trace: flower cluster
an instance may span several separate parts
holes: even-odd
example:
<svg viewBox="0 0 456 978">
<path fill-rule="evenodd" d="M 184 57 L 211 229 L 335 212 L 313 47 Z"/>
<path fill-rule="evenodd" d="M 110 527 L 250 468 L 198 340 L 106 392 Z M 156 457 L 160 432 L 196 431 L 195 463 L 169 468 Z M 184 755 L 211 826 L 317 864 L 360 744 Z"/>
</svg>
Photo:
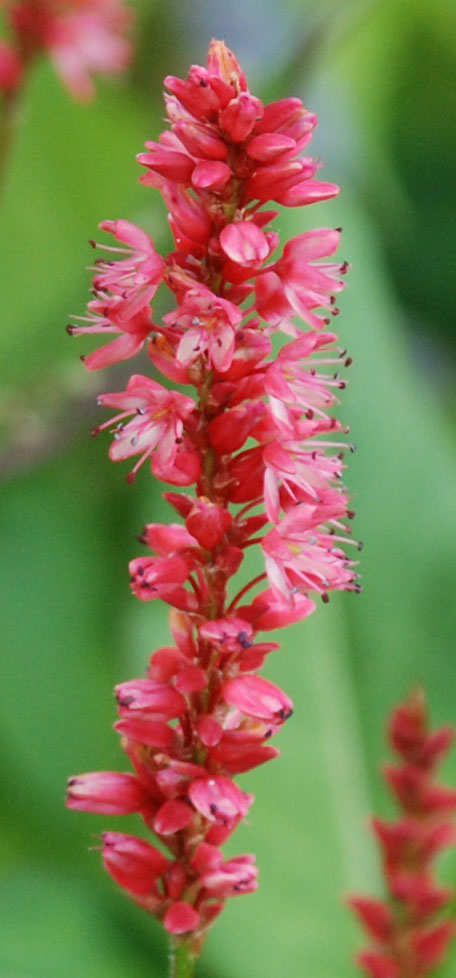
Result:
<svg viewBox="0 0 456 978">
<path fill-rule="evenodd" d="M 20 85 L 26 68 L 35 57 L 42 52 L 49 54 L 59 75 L 75 99 L 88 100 L 95 94 L 91 74 L 98 73 L 109 74 L 121 72 L 126 68 L 131 56 L 131 46 L 125 35 L 132 21 L 132 13 L 124 4 L 123 0 L 0 0 L 0 7 L 4 8 L 11 41 L 0 41 L 0 91 L 11 93 Z"/>
<path fill-rule="evenodd" d="M 222 42 L 210 45 L 207 67 L 193 66 L 186 80 L 168 76 L 166 106 L 171 127 L 138 158 L 146 170 L 142 183 L 159 189 L 168 209 L 175 248 L 163 259 L 147 233 L 125 220 L 107 220 L 99 226 L 119 241 L 98 261 L 88 315 L 68 328 L 71 334 L 108 336 L 110 341 L 81 359 L 91 371 L 131 358 L 145 345 L 151 364 L 172 384 L 193 387 L 194 397 L 142 374 L 133 374 L 123 392 L 103 393 L 98 402 L 116 413 L 95 431 L 113 427 L 112 460 L 136 459 L 128 481 L 148 462 L 155 477 L 177 488 L 163 493 L 181 522 L 146 525 L 140 539 L 150 552 L 130 561 L 131 588 L 140 601 L 161 599 L 171 605 L 170 624 L 174 644 L 153 652 L 146 677 L 124 682 L 116 688 L 119 719 L 115 725 L 136 774 L 99 772 L 70 779 L 69 807 L 108 814 L 139 812 L 170 855 L 139 838 L 113 832 L 103 834 L 104 866 L 138 903 L 162 920 L 167 931 L 200 941 L 229 896 L 252 891 L 257 886 L 253 855 L 224 860 L 220 847 L 247 813 L 253 799 L 232 778 L 278 755 L 270 741 L 293 711 L 290 698 L 274 684 L 257 674 L 267 654 L 279 646 L 262 638 L 261 632 L 302 620 L 333 590 L 359 590 L 355 567 L 342 548 L 352 540 L 344 519 L 353 517 L 342 481 L 345 430 L 330 413 L 344 384 L 338 371 L 352 362 L 327 327 L 348 265 L 333 261 L 342 229 L 307 230 L 286 244 L 281 257 L 272 258 L 280 238 L 269 226 L 279 212 L 263 208 L 269 200 L 294 207 L 336 196 L 339 187 L 315 179 L 317 164 L 303 153 L 317 120 L 296 97 L 265 105 L 250 93 L 239 63 Z M 261 547 L 265 570 L 238 591 L 231 582 L 251 545 Z M 173 294 L 175 307 L 156 323 L 150 303 L 161 283 Z"/>
<path fill-rule="evenodd" d="M 400 808 L 400 817 L 393 823 L 374 817 L 373 828 L 380 845 L 388 897 L 385 901 L 358 896 L 350 898 L 349 903 L 356 912 L 369 936 L 373 946 L 359 955 L 358 961 L 371 978 L 425 978 L 441 961 L 456 928 L 454 920 L 434 918 L 453 898 L 453 889 L 438 885 L 433 874 L 433 861 L 442 850 L 456 844 L 456 826 L 452 818 L 456 808 L 456 792 L 440 785 L 435 779 L 436 769 L 452 743 L 454 735 L 450 727 L 429 731 L 426 707 L 422 693 L 418 691 L 394 711 L 389 728 L 389 739 L 400 760 L 400 765 L 385 767 L 385 778 Z"/>
</svg>

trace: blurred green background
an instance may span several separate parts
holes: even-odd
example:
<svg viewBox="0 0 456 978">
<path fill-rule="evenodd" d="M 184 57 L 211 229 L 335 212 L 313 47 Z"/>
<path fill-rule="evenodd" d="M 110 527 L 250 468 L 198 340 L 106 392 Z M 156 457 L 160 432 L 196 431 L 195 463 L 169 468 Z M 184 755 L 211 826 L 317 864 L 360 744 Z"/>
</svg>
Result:
<svg viewBox="0 0 456 978">
<path fill-rule="evenodd" d="M 346 477 L 358 515 L 355 533 L 364 540 L 362 596 L 339 595 L 307 621 L 281 635 L 283 650 L 268 661 L 266 674 L 291 693 L 297 710 L 278 739 L 282 758 L 242 777 L 242 785 L 258 795 L 247 824 L 240 827 L 227 849 L 231 852 L 256 851 L 261 872 L 259 893 L 230 902 L 211 934 L 199 970 L 199 978 L 273 978 L 347 978 L 358 973 L 351 959 L 362 938 L 342 901 L 348 890 L 381 891 L 376 854 L 367 829 L 369 812 L 393 813 L 377 773 L 384 756 L 383 729 L 388 710 L 418 681 L 426 684 L 434 722 L 456 722 L 455 665 L 456 603 L 454 599 L 456 540 L 454 261 L 455 240 L 456 26 L 454 0 L 319 0 L 245 0 L 156 3 L 137 1 L 136 61 L 127 81 L 99 84 L 97 101 L 87 107 L 73 104 L 44 61 L 29 80 L 1 209 L 1 509 L 2 779 L 3 783 L 0 978 L 160 978 L 166 974 L 166 947 L 159 926 L 128 901 L 103 872 L 96 849 L 102 827 L 141 832 L 139 818 L 115 820 L 65 811 L 64 784 L 68 774 L 125 765 L 114 733 L 113 683 L 142 674 L 148 653 L 168 640 L 166 609 L 131 600 L 125 563 L 138 553 L 135 536 L 145 522 L 167 517 L 159 493 L 144 469 L 132 488 L 123 481 L 127 467 L 107 461 L 108 438 L 90 441 L 96 392 L 121 389 L 132 366 L 88 376 L 77 358 L 89 345 L 65 335 L 67 315 L 84 311 L 93 255 L 87 243 L 101 219 L 125 217 L 145 226 L 165 249 L 170 243 L 159 195 L 139 185 L 135 154 L 163 128 L 162 79 L 166 73 L 185 74 L 190 62 L 203 63 L 211 36 L 223 37 L 241 59 L 255 93 L 267 100 L 295 94 L 321 117 L 312 152 L 325 162 L 324 178 L 343 186 L 337 201 L 284 214 L 279 223 L 284 235 L 326 225 L 344 225 L 342 256 L 353 264 L 337 327 L 354 360 L 341 412 L 358 447 Z M 449 855 L 441 865 L 441 877 L 456 883 L 456 860 Z M 456 783 L 455 755 L 444 769 L 448 783 Z M 456 948 L 440 976 L 455 976 Z"/>
</svg>

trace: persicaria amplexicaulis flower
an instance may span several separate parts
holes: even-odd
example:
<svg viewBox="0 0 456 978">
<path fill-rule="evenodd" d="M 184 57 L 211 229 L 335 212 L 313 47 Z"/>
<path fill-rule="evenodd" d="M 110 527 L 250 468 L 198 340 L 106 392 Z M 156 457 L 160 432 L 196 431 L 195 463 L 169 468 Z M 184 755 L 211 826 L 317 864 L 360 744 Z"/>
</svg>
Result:
<svg viewBox="0 0 456 978">
<path fill-rule="evenodd" d="M 348 900 L 364 927 L 370 940 L 370 947 L 358 955 L 358 962 L 370 978 L 424 978 L 439 965 L 456 930 L 454 919 L 440 915 L 455 895 L 452 888 L 439 885 L 434 876 L 434 861 L 443 850 L 456 844 L 456 791 L 440 785 L 436 779 L 436 770 L 453 742 L 454 736 L 451 728 L 445 727 L 432 731 L 429 727 L 426 705 L 422 691 L 416 691 L 394 711 L 389 725 L 388 738 L 399 759 L 399 764 L 386 766 L 383 775 L 400 809 L 399 817 L 391 822 L 375 817 L 371 825 L 380 847 L 387 898 L 383 900 L 354 895 Z"/>
<path fill-rule="evenodd" d="M 5 10 L 5 20 L 10 37 L 9 41 L 0 41 L 0 92 L 11 93 L 19 87 L 22 82 L 25 71 L 38 55 L 44 52 L 50 56 L 57 72 L 72 95 L 77 99 L 86 100 L 94 96 L 93 74 L 115 74 L 123 71 L 130 61 L 132 50 L 126 34 L 133 20 L 133 12 L 120 0 L 0 0 L 0 6 Z"/>
<path fill-rule="evenodd" d="M 167 77 L 165 98 L 170 127 L 139 156 L 145 185 L 160 190 L 169 214 L 175 249 L 161 258 L 150 235 L 123 219 L 100 224 L 119 244 L 100 245 L 106 255 L 96 262 L 94 292 L 87 315 L 68 328 L 71 334 L 106 337 L 107 342 L 81 358 L 90 372 L 130 358 L 145 346 L 155 375 L 133 374 L 123 391 L 102 394 L 98 402 L 115 413 L 94 431 L 112 428 L 111 459 L 130 462 L 129 482 L 142 466 L 173 487 L 163 494 L 178 516 L 170 525 L 148 523 L 140 537 L 146 551 L 130 560 L 131 591 L 143 602 L 161 599 L 171 606 L 170 625 L 174 644 L 153 652 L 146 676 L 121 683 L 116 690 L 119 719 L 115 725 L 135 774 L 102 772 L 71 778 L 68 804 L 75 809 L 121 815 L 137 811 L 169 855 L 141 839 L 113 832 L 103 834 L 102 849 L 104 865 L 120 885 L 196 955 L 208 928 L 228 898 L 257 888 L 253 855 L 224 860 L 220 847 L 247 813 L 254 799 L 233 778 L 278 755 L 270 741 L 293 712 L 290 696 L 256 673 L 277 643 L 265 640 L 262 632 L 303 620 L 334 590 L 359 591 L 355 564 L 344 548 L 352 542 L 346 520 L 353 516 L 342 480 L 346 431 L 331 413 L 345 384 L 339 372 L 352 361 L 328 327 L 348 263 L 334 260 L 342 229 L 307 230 L 279 249 L 279 234 L 270 227 L 279 212 L 263 207 L 270 201 L 287 206 L 309 205 L 337 195 L 338 186 L 316 179 L 318 164 L 303 154 L 318 119 L 295 97 L 265 105 L 249 92 L 240 64 L 222 42 L 210 45 L 207 67 L 192 66 L 187 79 Z M 265 559 L 255 579 L 239 589 L 232 583 L 248 548 L 256 544 Z M 151 304 L 159 284 L 173 293 L 173 309 L 157 322 Z"/>
</svg>

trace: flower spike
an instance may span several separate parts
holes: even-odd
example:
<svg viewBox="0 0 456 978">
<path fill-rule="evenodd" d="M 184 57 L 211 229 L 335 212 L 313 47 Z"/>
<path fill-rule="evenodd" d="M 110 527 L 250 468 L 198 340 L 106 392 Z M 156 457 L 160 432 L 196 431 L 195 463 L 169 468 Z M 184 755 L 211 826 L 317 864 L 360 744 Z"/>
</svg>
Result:
<svg viewBox="0 0 456 978">
<path fill-rule="evenodd" d="M 251 93 L 238 60 L 221 41 L 212 41 L 206 67 L 192 66 L 186 79 L 168 76 L 165 102 L 170 128 L 140 154 L 144 186 L 158 188 L 169 211 L 175 249 L 162 258 L 149 235 L 126 220 L 106 221 L 99 226 L 120 244 L 101 245 L 103 257 L 95 263 L 95 297 L 89 304 L 89 317 L 69 330 L 75 335 L 117 335 L 84 358 L 86 369 L 95 370 L 133 356 L 145 345 L 152 364 L 177 391 L 144 374 L 133 374 L 123 391 L 101 394 L 99 404 L 115 411 L 94 430 L 112 429 L 111 460 L 136 460 L 129 482 L 147 460 L 155 477 L 178 489 L 164 493 L 180 522 L 148 523 L 138 539 L 148 550 L 130 561 L 131 590 L 142 602 L 161 599 L 170 606 L 171 643 L 151 655 L 147 676 L 117 685 L 118 730 L 135 774 L 100 772 L 70 779 L 69 807 L 108 814 L 137 812 L 167 852 L 166 858 L 144 840 L 110 831 L 103 834 L 103 865 L 131 897 L 159 920 L 192 959 L 198 954 L 208 929 L 230 896 L 252 892 L 258 884 L 253 854 L 225 860 L 220 848 L 249 810 L 254 797 L 237 785 L 235 777 L 279 755 L 271 740 L 292 715 L 291 697 L 257 672 L 278 643 L 265 641 L 260 632 L 301 621 L 314 611 L 316 596 L 327 600 L 330 590 L 359 591 L 355 564 L 344 552 L 350 541 L 348 495 L 342 483 L 344 430 L 332 413 L 345 382 L 333 375 L 350 360 L 326 327 L 347 266 L 335 259 L 341 229 L 307 231 L 286 244 L 282 254 L 269 200 L 290 206 L 307 205 L 339 193 L 337 186 L 315 180 L 318 165 L 302 154 L 318 121 L 296 97 L 266 105 Z M 234 579 L 248 549 L 254 545 L 264 561 L 251 581 L 236 587 Z M 159 286 L 171 292 L 172 310 L 155 324 L 150 304 Z M 274 355 L 272 338 L 284 333 Z"/>
<path fill-rule="evenodd" d="M 387 897 L 384 901 L 361 896 L 350 896 L 348 903 L 357 915 L 372 944 L 358 955 L 358 963 L 370 978 L 424 978 L 443 960 L 450 941 L 456 932 L 455 920 L 435 918 L 453 898 L 453 889 L 438 885 L 433 874 L 433 861 L 442 849 L 456 844 L 456 827 L 453 816 L 456 811 L 456 791 L 441 787 L 435 779 L 437 767 L 453 742 L 453 731 L 448 726 L 432 732 L 429 728 L 426 704 L 422 690 L 415 690 L 392 714 L 388 730 L 389 743 L 399 757 L 399 766 L 385 768 L 384 776 L 400 808 L 399 818 L 390 824 L 379 818 L 373 819 L 372 826 L 380 846 Z"/>
</svg>

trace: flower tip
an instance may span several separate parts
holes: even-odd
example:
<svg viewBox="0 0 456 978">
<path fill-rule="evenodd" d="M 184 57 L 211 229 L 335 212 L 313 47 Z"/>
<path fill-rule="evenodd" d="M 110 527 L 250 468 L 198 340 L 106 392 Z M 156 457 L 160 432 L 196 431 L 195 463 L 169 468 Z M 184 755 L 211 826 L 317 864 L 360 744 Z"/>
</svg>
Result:
<svg viewBox="0 0 456 978">
<path fill-rule="evenodd" d="M 223 40 L 212 39 L 208 51 L 207 63 L 209 70 L 218 74 L 227 84 L 231 84 L 237 81 L 240 88 L 245 90 L 246 86 L 246 80 L 239 63 L 236 57 Z"/>
</svg>

